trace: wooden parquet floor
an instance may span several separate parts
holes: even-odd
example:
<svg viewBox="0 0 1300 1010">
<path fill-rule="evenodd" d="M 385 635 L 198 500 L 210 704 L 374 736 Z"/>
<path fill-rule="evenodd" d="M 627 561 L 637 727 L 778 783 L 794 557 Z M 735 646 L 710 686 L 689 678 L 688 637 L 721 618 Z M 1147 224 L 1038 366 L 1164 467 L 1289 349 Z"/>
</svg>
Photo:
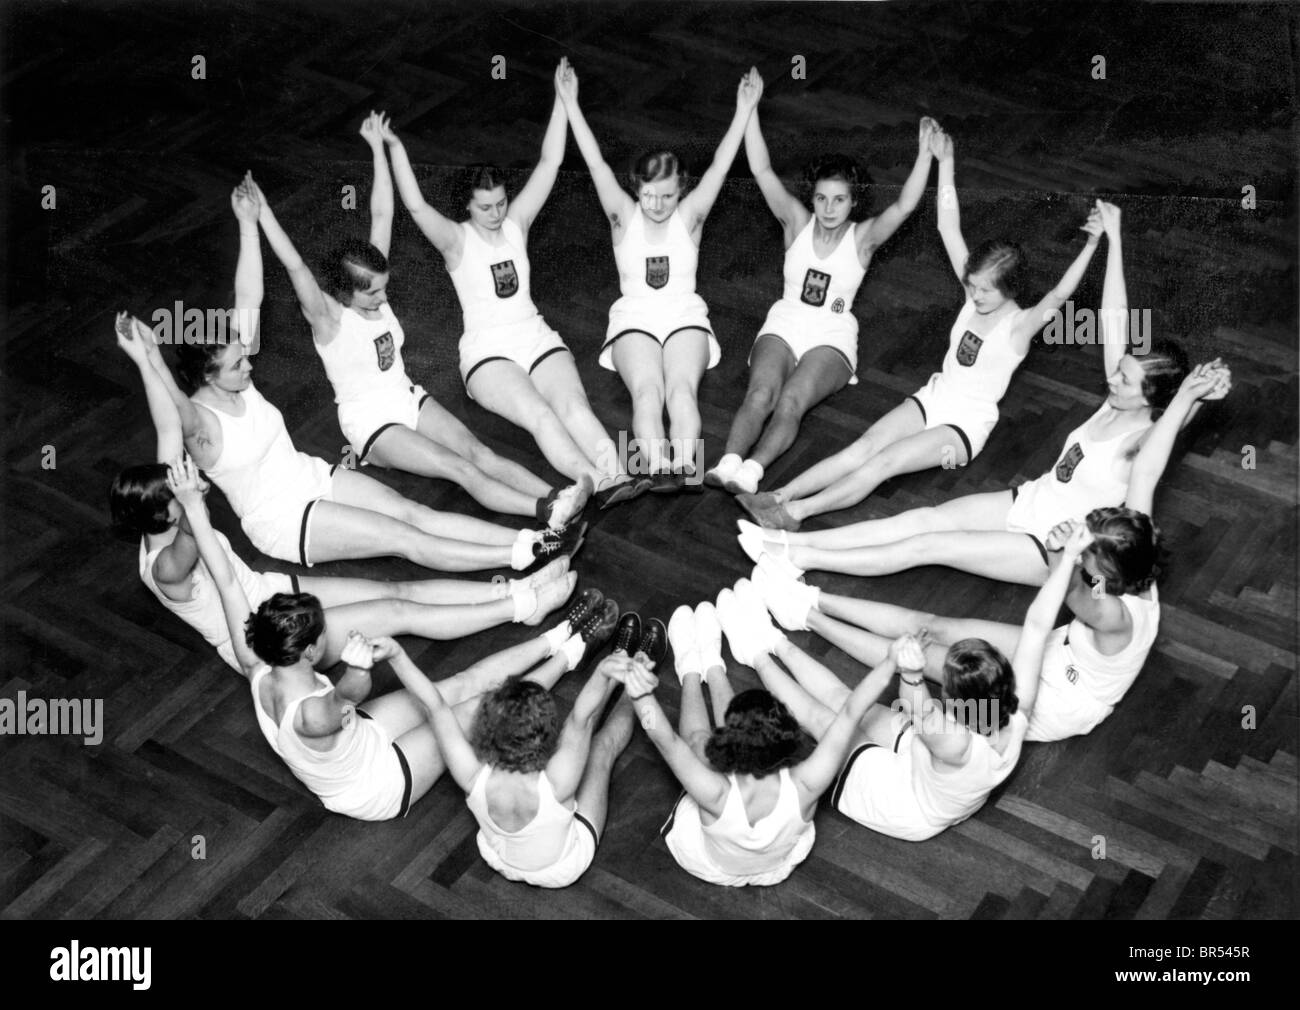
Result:
<svg viewBox="0 0 1300 1010">
<path fill-rule="evenodd" d="M 908 4 L 361 5 L 231 2 L 176 5 L 12 2 L 0 7 L 6 172 L 2 696 L 102 698 L 106 735 L 97 748 L 68 737 L 0 736 L 0 909 L 6 918 L 736 917 L 741 918 L 1283 918 L 1297 915 L 1296 488 L 1297 484 L 1296 9 L 1283 6 Z M 967 237 L 1009 233 L 1027 246 L 1039 291 L 1061 274 L 1092 195 L 1109 194 L 1124 207 L 1130 300 L 1152 312 L 1154 334 L 1179 336 L 1195 359 L 1222 355 L 1234 368 L 1235 392 L 1187 431 L 1156 500 L 1171 553 L 1160 637 L 1143 674 L 1114 716 L 1087 738 L 1027 747 L 1019 769 L 976 817 L 923 845 L 878 836 L 824 808 L 813 854 L 783 886 L 731 892 L 679 871 L 656 833 L 679 788 L 641 735 L 616 768 L 607 833 L 591 871 L 573 888 L 545 893 L 503 880 L 482 864 L 460 790 L 444 779 L 402 823 L 360 824 L 327 814 L 268 750 L 242 684 L 188 628 L 162 611 L 135 577 L 136 548 L 108 536 L 105 491 L 119 467 L 151 458 L 153 437 L 134 373 L 112 346 L 111 312 L 225 303 L 236 254 L 228 191 L 250 167 L 311 263 L 343 235 L 362 235 L 371 167 L 356 128 L 370 107 L 391 111 L 433 203 L 450 208 L 461 165 L 488 159 L 522 170 L 533 162 L 550 102 L 550 72 L 562 53 L 579 68 L 584 106 L 612 165 L 661 143 L 703 163 L 730 119 L 736 77 L 753 61 L 769 80 L 761 114 L 776 166 L 791 178 L 814 151 L 846 149 L 871 169 L 871 204 L 887 204 L 910 168 L 918 116 L 933 114 L 954 134 Z M 933 192 L 872 265 L 859 298 L 862 382 L 819 407 L 770 479 L 778 482 L 848 442 L 937 368 L 959 296 L 935 233 Z M 734 503 L 716 492 L 624 506 L 595 526 L 574 567 L 629 608 L 665 617 L 749 570 L 733 538 Z M 881 515 L 1037 475 L 1096 401 L 1102 379 L 1099 348 L 1037 346 L 1012 383 L 991 445 L 969 468 L 903 477 L 827 524 Z M 613 431 L 630 425 L 623 385 L 594 361 L 618 280 L 594 193 L 572 143 L 563 174 L 531 237 L 534 299 L 575 350 L 596 411 Z M 698 277 L 725 352 L 700 392 L 709 457 L 715 458 L 744 385 L 746 348 L 780 284 L 781 243 L 741 157 L 707 227 Z M 390 296 L 407 332 L 409 371 L 496 449 L 547 473 L 518 431 L 467 401 L 454 369 L 460 315 L 442 265 L 399 209 Z M 283 273 L 267 249 L 267 291 L 257 385 L 282 409 L 299 448 L 334 459 L 342 443 L 329 390 Z M 1033 593 L 941 569 L 870 580 L 812 576 L 827 588 L 951 613 L 1017 621 Z M 421 667 L 444 676 L 525 636 L 509 626 L 454 643 L 407 642 Z M 394 473 L 379 477 L 432 506 L 480 512 L 458 489 Z M 289 570 L 257 555 L 216 493 L 213 518 L 252 565 Z M 330 573 L 413 578 L 414 566 L 385 560 L 321 566 Z M 863 670 L 807 632 L 795 637 L 852 684 Z M 1074 301 L 1097 306 L 1101 256 Z M 341 209 L 344 185 L 357 186 L 362 211 Z M 807 80 L 790 79 L 793 55 L 806 57 Z M 490 79 L 495 54 L 507 57 L 507 80 Z M 1095 53 L 1106 57 L 1107 80 L 1090 77 Z M 56 210 L 40 209 L 43 186 L 55 186 Z M 190 79 L 195 54 L 206 57 L 206 80 Z M 567 706 L 579 685 L 571 676 L 557 690 Z M 753 672 L 732 664 L 733 681 L 751 686 Z M 675 715 L 677 687 L 660 691 Z"/>
</svg>

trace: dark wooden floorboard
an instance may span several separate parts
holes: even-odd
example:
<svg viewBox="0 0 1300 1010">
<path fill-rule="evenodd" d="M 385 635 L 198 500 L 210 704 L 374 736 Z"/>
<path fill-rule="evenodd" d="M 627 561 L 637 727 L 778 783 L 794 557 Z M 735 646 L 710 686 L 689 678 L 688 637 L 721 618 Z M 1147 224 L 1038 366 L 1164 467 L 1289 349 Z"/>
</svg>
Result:
<svg viewBox="0 0 1300 1010">
<path fill-rule="evenodd" d="M 3 528 L 3 697 L 102 698 L 104 743 L 40 736 L 0 736 L 0 914 L 7 918 L 1283 918 L 1297 915 L 1297 338 L 1294 8 L 1267 5 L 815 4 L 362 5 L 230 2 L 199 5 L 4 4 L 0 89 L 7 159 Z M 108 536 L 105 489 L 121 466 L 151 458 L 154 439 L 133 369 L 112 347 L 111 311 L 225 304 L 237 249 L 228 192 L 251 167 L 307 261 L 317 265 L 339 239 L 364 235 L 371 161 L 355 130 L 371 107 L 391 112 L 431 203 L 454 212 L 465 164 L 498 161 L 518 184 L 538 155 L 555 61 L 566 53 L 580 70 L 584 108 L 612 166 L 664 145 L 703 169 L 730 119 L 736 78 L 752 62 L 766 75 L 763 124 L 777 171 L 792 180 L 816 152 L 846 150 L 870 172 L 867 206 L 885 207 L 910 170 L 920 115 L 935 115 L 956 138 L 965 233 L 970 241 L 1005 233 L 1026 245 L 1036 292 L 1054 282 L 1074 255 L 1089 200 L 1104 193 L 1123 205 L 1129 297 L 1197 360 L 1220 354 L 1233 365 L 1235 390 L 1187 431 L 1156 499 L 1169 550 L 1161 633 L 1143 674 L 1113 717 L 1087 738 L 1027 747 L 1019 769 L 975 818 L 922 845 L 882 837 L 822 808 L 815 851 L 785 884 L 767 890 L 713 888 L 678 869 L 658 834 L 679 786 L 640 734 L 615 770 L 607 830 L 592 869 L 572 888 L 553 894 L 506 882 L 483 864 L 460 789 L 445 779 L 401 823 L 361 824 L 327 814 L 264 745 L 243 683 L 187 628 L 161 610 L 136 578 L 136 548 Z M 784 481 L 852 439 L 937 368 L 960 296 L 934 228 L 934 190 L 873 262 L 858 300 L 861 381 L 815 409 L 769 481 Z M 648 616 L 710 596 L 751 567 L 734 542 L 735 505 L 712 493 L 638 502 L 602 516 L 575 563 L 583 580 Z M 1011 384 L 990 446 L 970 467 L 905 476 L 812 528 L 883 516 L 1038 475 L 1098 400 L 1101 350 L 1038 344 Z M 619 378 L 594 363 L 618 280 L 594 189 L 571 142 L 563 172 L 531 235 L 534 300 L 574 349 L 594 408 L 612 431 L 630 428 L 630 402 Z M 780 235 L 740 156 L 706 228 L 698 279 L 725 355 L 699 392 L 708 455 L 715 458 L 744 387 L 749 343 L 780 286 Z M 440 259 L 398 209 L 390 296 L 406 330 L 408 370 L 496 450 L 553 477 L 521 432 L 467 400 L 455 369 L 460 310 Z M 283 271 L 265 245 L 266 291 L 257 384 L 282 410 L 298 447 L 334 460 L 342 447 L 332 397 Z M 869 580 L 814 574 L 824 588 L 959 615 L 1017 621 L 1033 593 L 939 568 Z M 527 636 L 509 626 L 455 642 L 407 642 L 420 667 L 443 677 Z M 432 507 L 488 515 L 455 486 L 379 471 L 378 478 Z M 320 565 L 320 573 L 410 579 L 422 570 L 393 559 Z M 255 567 L 293 571 L 254 552 L 223 499 L 213 494 L 214 520 Z M 828 644 L 804 632 L 793 638 L 852 684 L 864 671 Z M 1098 306 L 1104 250 L 1073 301 Z M 571 676 L 556 691 L 567 708 L 581 683 Z M 731 664 L 737 688 L 757 684 L 753 671 Z M 507 80 L 489 78 L 493 55 L 507 57 Z M 357 186 L 360 211 L 340 206 L 346 185 Z M 1106 55 L 1107 80 L 1091 78 L 1093 54 Z M 190 79 L 193 55 L 206 57 L 207 80 Z M 806 57 L 807 80 L 790 79 L 793 55 Z M 56 210 L 39 209 L 44 185 L 56 186 Z M 667 682 L 660 694 L 675 715 L 678 688 Z M 1257 208 L 1242 209 L 1242 186 L 1255 186 Z"/>
</svg>

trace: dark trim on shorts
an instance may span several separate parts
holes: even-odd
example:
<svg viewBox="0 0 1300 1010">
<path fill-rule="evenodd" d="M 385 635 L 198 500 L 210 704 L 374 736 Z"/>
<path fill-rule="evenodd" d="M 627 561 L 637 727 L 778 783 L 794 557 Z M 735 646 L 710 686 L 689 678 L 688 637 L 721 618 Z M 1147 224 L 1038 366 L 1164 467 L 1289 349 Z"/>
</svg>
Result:
<svg viewBox="0 0 1300 1010">
<path fill-rule="evenodd" d="M 529 375 L 545 360 L 556 353 L 565 352 L 569 352 L 570 349 L 566 346 L 562 346 L 549 349 L 532 362 L 527 371 Z"/>
<path fill-rule="evenodd" d="M 703 332 L 709 336 L 715 336 L 711 330 L 705 327 L 696 326 L 692 325 L 679 327 L 669 332 L 662 342 L 661 346 L 665 344 L 674 336 L 679 333 L 690 330 L 694 330 Z"/>
<path fill-rule="evenodd" d="M 955 431 L 960 438 L 966 450 L 968 459 L 968 463 L 973 460 L 975 455 L 973 451 L 971 442 L 962 428 L 955 424 L 947 423 L 941 426 L 948 426 Z"/>
<path fill-rule="evenodd" d="M 595 844 L 599 844 L 599 836 L 593 824 L 584 816 L 579 812 L 574 810 L 574 819 L 579 822 L 582 826 L 586 827 L 593 837 Z"/>
<path fill-rule="evenodd" d="M 295 573 L 288 575 L 291 581 L 291 585 L 294 595 L 301 594 L 302 591 L 299 580 L 299 576 Z"/>
<path fill-rule="evenodd" d="M 684 799 L 689 795 L 684 789 L 675 802 L 668 818 L 660 830 L 661 837 L 666 837 L 671 831 L 674 825 L 677 811 Z"/>
<path fill-rule="evenodd" d="M 852 767 L 856 761 L 865 751 L 878 745 L 870 741 L 861 745 L 851 753 L 843 765 L 833 784 L 831 799 L 831 806 L 838 810 L 841 796 Z"/>
<path fill-rule="evenodd" d="M 390 428 L 396 426 L 400 426 L 400 422 L 393 421 L 384 423 L 369 436 L 357 457 L 358 462 L 364 461 L 376 440 L 381 434 Z"/>
<path fill-rule="evenodd" d="M 1009 488 L 1012 494 L 1013 505 L 1019 495 L 1020 485 L 1014 485 Z"/>
<path fill-rule="evenodd" d="M 602 344 L 599 354 L 603 354 L 608 349 L 618 340 L 625 336 L 633 334 L 640 334 L 645 336 L 655 342 L 660 343 L 657 337 L 648 331 L 637 328 L 630 328 L 621 331 L 608 339 Z"/>
<path fill-rule="evenodd" d="M 433 399 L 432 395 L 426 391 L 417 404 L 417 414 L 427 402 Z M 411 387 L 411 392 L 414 393 L 414 386 Z"/>
<path fill-rule="evenodd" d="M 508 361 L 513 360 L 505 356 L 497 355 L 484 358 L 475 364 L 465 376 L 464 382 L 468 392 L 469 382 L 473 375 L 478 369 L 487 364 L 496 361 Z"/>
<path fill-rule="evenodd" d="M 404 778 L 404 786 L 401 804 L 397 816 L 404 819 L 409 813 L 413 788 L 413 779 L 407 758 L 396 742 L 392 742 L 393 749 L 396 753 Z"/>
<path fill-rule="evenodd" d="M 1050 568 L 1050 564 L 1047 550 L 1043 542 L 1036 536 L 1030 533 L 1025 533 L 1026 536 L 1029 537 L 1039 552 L 1042 558 L 1044 564 Z"/>
<path fill-rule="evenodd" d="M 899 752 L 899 747 L 904 735 L 912 728 L 910 723 L 902 727 L 896 738 L 893 747 L 893 752 L 898 755 Z"/>
<path fill-rule="evenodd" d="M 404 778 L 404 789 L 401 803 L 397 817 L 404 818 L 408 815 L 411 804 L 411 794 L 413 790 L 413 779 L 407 758 L 396 742 L 391 743 L 398 759 Z M 358 716 L 367 720 L 373 721 L 373 716 L 365 710 L 359 707 L 354 710 Z"/>
<path fill-rule="evenodd" d="M 913 401 L 921 412 L 923 423 L 928 423 L 927 413 L 923 404 L 917 396 L 909 394 L 905 399 Z M 963 434 L 963 440 L 965 437 Z"/>
<path fill-rule="evenodd" d="M 300 563 L 304 566 L 310 567 L 306 552 L 309 519 L 313 508 L 320 499 L 316 498 L 309 502 L 304 508 L 300 527 L 299 548 Z"/>
</svg>

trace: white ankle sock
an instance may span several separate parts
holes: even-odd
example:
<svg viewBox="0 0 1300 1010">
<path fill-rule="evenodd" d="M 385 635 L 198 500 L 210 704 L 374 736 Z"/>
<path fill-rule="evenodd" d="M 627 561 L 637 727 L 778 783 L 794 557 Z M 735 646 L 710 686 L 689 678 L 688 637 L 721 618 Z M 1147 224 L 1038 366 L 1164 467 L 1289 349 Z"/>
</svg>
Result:
<svg viewBox="0 0 1300 1010">
<path fill-rule="evenodd" d="M 511 566 L 513 570 L 520 571 L 530 566 L 534 560 L 532 548 L 537 539 L 536 530 L 520 530 L 512 547 Z"/>
<path fill-rule="evenodd" d="M 512 592 L 511 596 L 514 606 L 514 615 L 512 619 L 514 623 L 522 622 L 533 615 L 536 611 L 538 604 L 537 591 L 526 586 L 522 586 Z"/>
<path fill-rule="evenodd" d="M 548 657 L 553 656 L 560 651 L 565 642 L 571 637 L 572 631 L 567 619 L 540 636 L 547 642 L 548 652 Z"/>
<path fill-rule="evenodd" d="M 566 657 L 568 670 L 572 671 L 579 665 L 585 653 L 586 645 L 581 636 L 574 634 L 565 640 L 559 651 Z"/>
</svg>

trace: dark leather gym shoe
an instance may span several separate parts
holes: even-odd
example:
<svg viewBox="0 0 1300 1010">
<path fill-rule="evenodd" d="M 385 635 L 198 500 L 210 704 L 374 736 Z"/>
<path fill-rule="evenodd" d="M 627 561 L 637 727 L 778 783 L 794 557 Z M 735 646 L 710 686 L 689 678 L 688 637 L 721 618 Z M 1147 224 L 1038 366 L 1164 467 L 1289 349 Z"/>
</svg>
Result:
<svg viewBox="0 0 1300 1010">
<path fill-rule="evenodd" d="M 593 491 L 592 479 L 584 474 L 581 480 L 572 485 L 562 488 L 553 488 L 547 496 L 538 500 L 536 511 L 536 519 L 544 526 L 555 531 L 562 531 L 581 515 Z"/>
<path fill-rule="evenodd" d="M 578 630 L 592 615 L 602 609 L 605 601 L 603 593 L 598 589 L 591 588 L 583 590 L 570 607 L 564 618 L 568 623 L 571 634 L 577 634 Z"/>
<path fill-rule="evenodd" d="M 657 618 L 653 618 L 646 622 L 635 654 L 644 656 L 646 664 L 652 669 L 662 661 L 666 654 L 668 645 L 667 632 L 666 628 L 662 621 Z"/>
<path fill-rule="evenodd" d="M 642 627 L 641 620 L 638 614 L 634 612 L 628 612 L 623 615 L 618 624 L 613 650 L 631 656 L 635 650 L 642 634 Z"/>
<path fill-rule="evenodd" d="M 592 657 L 595 652 L 609 640 L 614 631 L 619 619 L 619 607 L 616 601 L 606 599 L 601 607 L 592 613 L 580 627 L 574 632 L 581 637 L 586 646 L 582 662 L 584 664 Z"/>
</svg>

